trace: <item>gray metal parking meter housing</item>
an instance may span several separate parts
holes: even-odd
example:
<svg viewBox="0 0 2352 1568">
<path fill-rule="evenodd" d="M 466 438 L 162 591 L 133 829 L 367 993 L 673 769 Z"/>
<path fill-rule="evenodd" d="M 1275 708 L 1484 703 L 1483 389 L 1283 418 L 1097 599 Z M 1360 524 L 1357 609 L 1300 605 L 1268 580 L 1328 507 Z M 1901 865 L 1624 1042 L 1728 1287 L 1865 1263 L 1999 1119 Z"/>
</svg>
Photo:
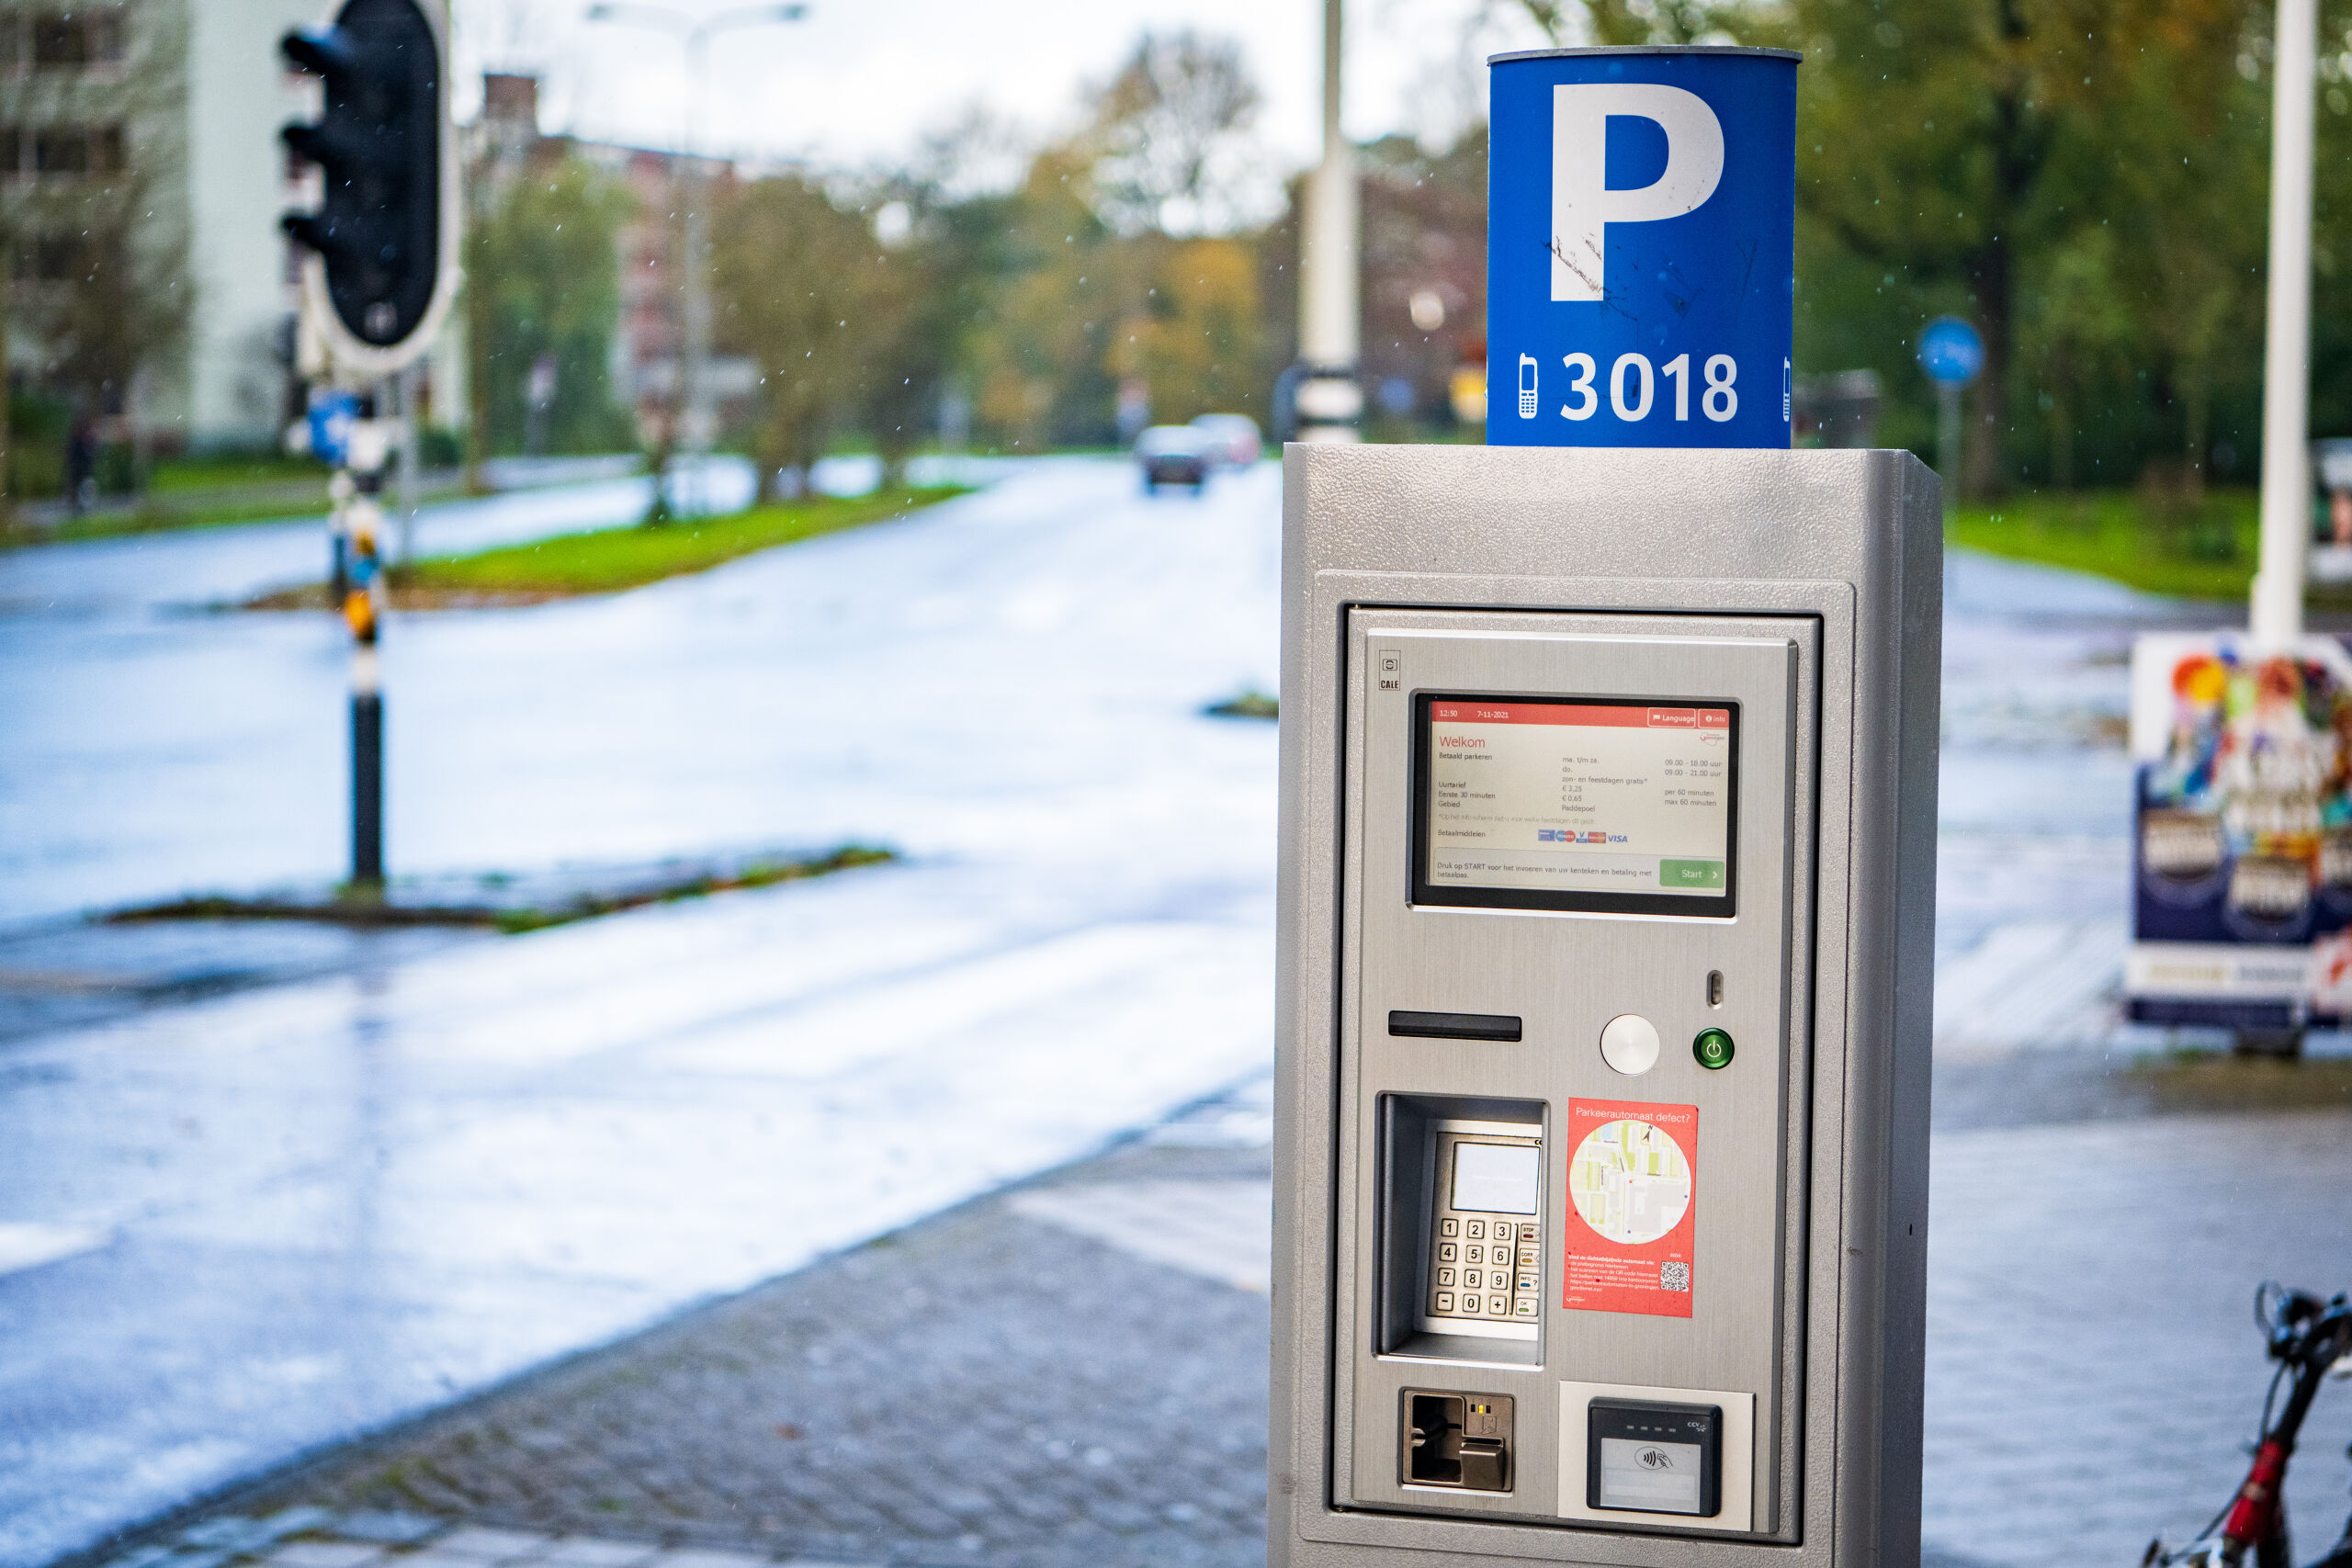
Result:
<svg viewBox="0 0 2352 1568">
<path fill-rule="evenodd" d="M 1472 1561 L 1627 1564 L 1899 1564 L 1917 1562 L 1941 585 L 1940 501 L 1933 475 L 1903 452 L 1292 446 L 1285 454 L 1280 937 L 1270 1562 L 1360 1566 L 1410 1551 Z"/>
</svg>

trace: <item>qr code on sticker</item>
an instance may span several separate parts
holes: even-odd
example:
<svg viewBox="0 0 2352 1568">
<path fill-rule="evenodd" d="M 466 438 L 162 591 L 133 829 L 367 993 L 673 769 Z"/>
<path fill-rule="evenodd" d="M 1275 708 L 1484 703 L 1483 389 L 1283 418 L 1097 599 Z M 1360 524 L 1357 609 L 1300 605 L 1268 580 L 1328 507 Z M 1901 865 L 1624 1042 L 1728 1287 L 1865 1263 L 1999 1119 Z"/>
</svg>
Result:
<svg viewBox="0 0 2352 1568">
<path fill-rule="evenodd" d="M 1690 1289 L 1690 1265 L 1686 1262 L 1663 1262 L 1660 1266 L 1660 1288 L 1666 1292 L 1687 1292 Z"/>
</svg>

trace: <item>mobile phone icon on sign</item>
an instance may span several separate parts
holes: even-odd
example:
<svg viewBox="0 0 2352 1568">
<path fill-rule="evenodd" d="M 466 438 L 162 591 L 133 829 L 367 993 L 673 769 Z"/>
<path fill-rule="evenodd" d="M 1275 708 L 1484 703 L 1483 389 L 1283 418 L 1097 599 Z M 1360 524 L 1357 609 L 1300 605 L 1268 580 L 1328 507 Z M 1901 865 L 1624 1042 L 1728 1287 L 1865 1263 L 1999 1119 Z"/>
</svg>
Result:
<svg viewBox="0 0 2352 1568">
<path fill-rule="evenodd" d="M 1518 381 L 1519 418 L 1531 419 L 1536 417 L 1538 403 L 1537 382 L 1537 361 L 1531 355 L 1521 354 L 1518 363 Z"/>
</svg>

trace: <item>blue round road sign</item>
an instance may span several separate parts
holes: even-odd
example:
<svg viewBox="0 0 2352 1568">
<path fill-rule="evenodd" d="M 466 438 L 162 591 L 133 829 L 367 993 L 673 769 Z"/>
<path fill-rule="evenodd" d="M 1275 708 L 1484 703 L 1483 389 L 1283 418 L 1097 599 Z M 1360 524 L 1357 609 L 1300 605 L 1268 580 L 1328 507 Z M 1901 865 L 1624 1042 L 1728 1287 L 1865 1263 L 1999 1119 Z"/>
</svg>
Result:
<svg viewBox="0 0 2352 1568">
<path fill-rule="evenodd" d="M 1917 359 L 1928 376 L 1940 385 L 1964 385 L 1973 380 L 1983 369 L 1984 352 L 1981 336 L 1970 323 L 1958 317 L 1945 316 L 1931 321 L 1922 333 L 1917 347 Z"/>
</svg>

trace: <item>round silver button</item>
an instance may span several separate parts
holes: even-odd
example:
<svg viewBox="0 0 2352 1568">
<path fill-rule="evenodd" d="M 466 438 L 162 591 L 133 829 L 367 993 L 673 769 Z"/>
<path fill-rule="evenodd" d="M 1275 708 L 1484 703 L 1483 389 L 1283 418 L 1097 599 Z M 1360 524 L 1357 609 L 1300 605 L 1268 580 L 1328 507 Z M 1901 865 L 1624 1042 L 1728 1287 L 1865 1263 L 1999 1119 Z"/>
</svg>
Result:
<svg viewBox="0 0 2352 1568">
<path fill-rule="evenodd" d="M 1660 1038 L 1656 1026 L 1641 1015 L 1627 1013 L 1611 1020 L 1600 1033 L 1600 1051 L 1607 1065 L 1620 1074 L 1634 1077 L 1646 1072 L 1657 1063 L 1660 1051 Z"/>
</svg>

